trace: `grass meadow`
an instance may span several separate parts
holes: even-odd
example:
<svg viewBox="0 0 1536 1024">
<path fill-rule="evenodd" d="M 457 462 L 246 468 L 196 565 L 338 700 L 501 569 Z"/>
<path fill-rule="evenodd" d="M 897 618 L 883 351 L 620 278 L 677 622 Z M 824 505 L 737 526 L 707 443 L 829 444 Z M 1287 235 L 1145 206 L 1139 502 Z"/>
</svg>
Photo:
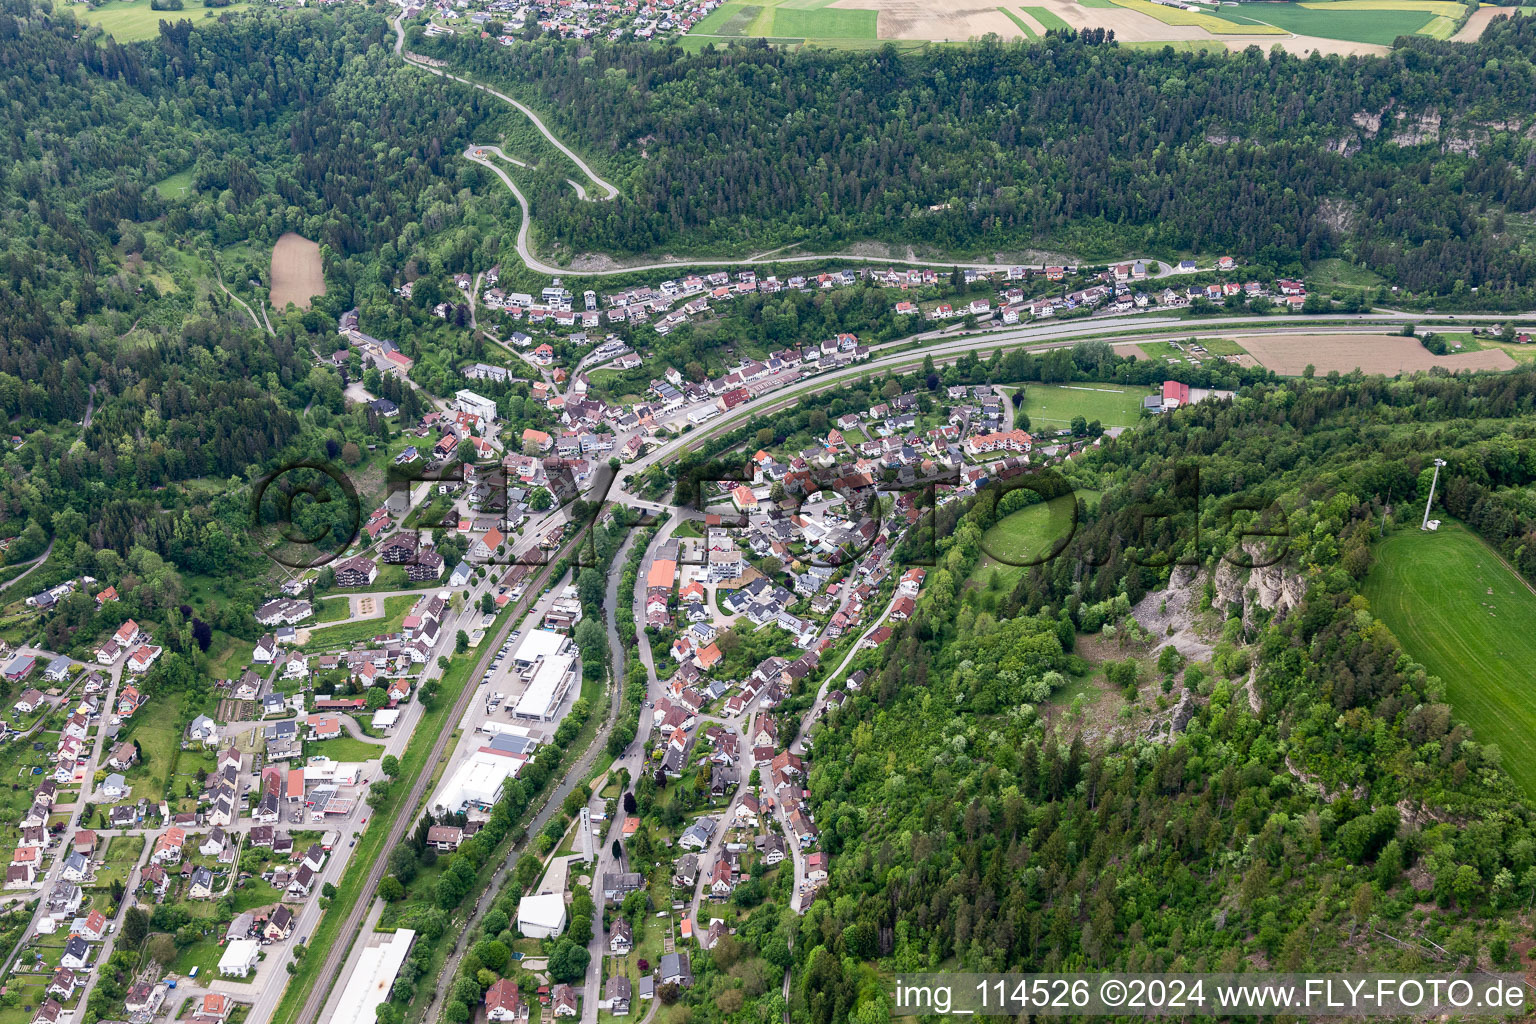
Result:
<svg viewBox="0 0 1536 1024">
<path fill-rule="evenodd" d="M 1376 547 L 1376 563 L 1362 588 L 1374 614 L 1392 630 L 1409 654 L 1442 680 L 1456 716 L 1471 726 L 1478 741 L 1499 746 L 1504 767 L 1528 795 L 1536 796 L 1536 634 L 1529 625 L 1536 620 L 1536 594 L 1481 540 L 1459 524 L 1444 522 L 1436 533 L 1409 528 L 1389 536 Z"/>
<path fill-rule="evenodd" d="M 1131 427 L 1139 421 L 1142 399 L 1153 392 L 1148 389 L 1127 385 L 1090 383 L 1067 385 L 1041 384 L 1024 384 L 1024 401 L 1018 410 L 1029 417 L 1032 431 L 1038 433 L 1044 428 L 1058 429 L 1068 427 L 1074 417 L 1080 415 L 1090 422 L 1096 419 L 1105 427 Z"/>
<path fill-rule="evenodd" d="M 109 0 L 100 7 L 90 8 L 83 4 L 73 4 L 69 7 L 81 21 L 99 26 L 121 43 L 158 38 L 160 21 L 188 20 L 195 24 L 206 19 L 213 19 L 225 13 L 232 13 L 248 9 L 251 5 L 245 2 L 234 3 L 227 7 L 210 8 L 189 4 L 182 11 L 158 11 L 151 9 L 150 0 Z M 190 174 L 186 183 L 175 181 L 175 185 L 190 184 Z"/>
</svg>

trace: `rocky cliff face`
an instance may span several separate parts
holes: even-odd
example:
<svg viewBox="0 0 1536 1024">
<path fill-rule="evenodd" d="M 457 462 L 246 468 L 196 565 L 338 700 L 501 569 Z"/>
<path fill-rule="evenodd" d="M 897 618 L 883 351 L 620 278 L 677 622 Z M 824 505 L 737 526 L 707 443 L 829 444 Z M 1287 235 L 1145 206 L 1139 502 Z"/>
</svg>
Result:
<svg viewBox="0 0 1536 1024">
<path fill-rule="evenodd" d="M 1285 562 L 1250 569 L 1222 560 L 1214 571 L 1212 581 L 1218 608 L 1240 603 L 1245 627 L 1252 625 L 1253 611 L 1257 607 L 1280 615 L 1299 604 L 1305 592 L 1305 581 Z M 1252 561 L 1265 561 L 1259 547 L 1244 548 Z"/>
</svg>

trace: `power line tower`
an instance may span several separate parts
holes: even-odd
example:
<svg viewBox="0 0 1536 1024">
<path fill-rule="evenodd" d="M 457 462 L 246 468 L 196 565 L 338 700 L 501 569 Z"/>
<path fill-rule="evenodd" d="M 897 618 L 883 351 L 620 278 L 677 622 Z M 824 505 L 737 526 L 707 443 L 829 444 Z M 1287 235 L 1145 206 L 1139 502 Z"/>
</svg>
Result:
<svg viewBox="0 0 1536 1024">
<path fill-rule="evenodd" d="M 1429 494 L 1421 524 L 1421 530 L 1428 530 L 1430 511 L 1434 498 L 1438 477 L 1439 469 L 1447 464 L 1445 460 L 1438 458 L 1433 460 L 1435 469 Z"/>
</svg>

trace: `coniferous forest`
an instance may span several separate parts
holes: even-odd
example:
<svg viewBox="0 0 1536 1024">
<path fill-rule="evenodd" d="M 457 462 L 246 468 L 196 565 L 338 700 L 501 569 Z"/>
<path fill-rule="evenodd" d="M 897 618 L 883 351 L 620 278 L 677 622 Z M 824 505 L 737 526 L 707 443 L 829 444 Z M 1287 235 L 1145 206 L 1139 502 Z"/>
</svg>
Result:
<svg viewBox="0 0 1536 1024">
<path fill-rule="evenodd" d="M 1536 206 L 1532 140 L 1523 130 L 1536 103 L 1536 24 L 1520 19 L 1495 24 L 1475 47 L 1414 38 L 1386 58 L 1297 57 L 1252 49 L 1234 56 L 1129 50 L 1084 36 L 1053 35 L 1033 44 L 938 48 L 919 54 L 738 46 L 696 54 L 651 45 L 538 39 L 512 59 L 493 41 L 450 36 L 411 43 L 521 93 L 607 161 L 634 202 L 608 206 L 580 203 L 555 180 L 536 193 L 535 223 L 546 236 L 603 251 L 657 251 L 689 243 L 731 250 L 801 241 L 814 250 L 868 237 L 975 253 L 1040 246 L 1105 259 L 1148 250 L 1225 251 L 1282 266 L 1347 253 L 1404 290 L 1449 298 L 1479 287 L 1478 302 L 1528 309 L 1536 292 L 1536 260 L 1519 226 Z M 1419 117 L 1433 111 L 1443 118 L 1441 139 L 1413 145 Z"/>
<path fill-rule="evenodd" d="M 518 208 L 499 180 L 460 156 L 466 145 L 503 137 L 539 165 L 520 172 L 541 252 L 738 254 L 797 244 L 815 253 L 873 240 L 945 255 L 1226 253 L 1281 274 L 1336 256 L 1381 275 L 1377 300 L 1411 308 L 1525 310 L 1536 307 L 1536 18 L 1495 22 L 1476 45 L 1412 38 L 1383 58 L 1132 50 L 1098 34 L 1053 33 L 1029 44 L 841 51 L 748 44 L 693 53 L 663 43 L 410 37 L 407 45 L 526 100 L 620 189 L 615 202 L 581 202 L 567 182 L 567 166 L 503 103 L 397 60 L 386 9 L 350 4 L 167 21 L 156 38 L 123 46 L 44 0 L 1 0 L 0 407 L 10 427 L 0 478 L 0 526 L 10 565 L 53 551 L 28 589 L 91 573 L 120 583 L 119 610 L 161 623 L 172 654 L 148 683 L 209 688 L 208 630 L 255 640 L 253 605 L 272 589 L 248 532 L 247 484 L 287 456 L 326 456 L 357 467 L 392 427 L 343 392 L 359 379 L 413 420 L 427 401 L 408 384 L 449 395 L 485 344 L 429 313 L 455 274 L 502 265 L 510 285 Z M 1498 749 L 1455 719 L 1442 681 L 1415 662 L 1362 595 L 1380 537 L 1414 518 L 1430 452 L 1446 457 L 1441 503 L 1528 579 L 1536 579 L 1536 373 L 1298 379 L 1217 361 L 1185 382 L 1235 391 L 1105 438 L 1060 469 L 1065 483 L 1096 495 L 1064 555 L 1005 584 L 975 578 L 984 533 L 1019 504 L 994 491 L 924 509 L 899 557 L 932 565 L 911 617 L 857 663 L 869 679 L 816 728 L 807 786 L 831 867 L 827 887 L 801 916 L 787 906 L 793 881 L 749 889 L 754 910 L 718 954 L 697 957 L 687 1020 L 765 1023 L 782 1019 L 781 973 L 790 970 L 795 1024 L 878 1024 L 889 1019 L 888 975 L 921 970 L 1425 969 L 1456 964 L 1517 971 L 1526 963 L 1536 879 L 1536 809 L 1508 778 Z M 1145 387 L 1167 372 L 1093 342 L 1036 356 L 1018 349 L 843 390 L 741 431 L 775 442 L 885 395 L 963 385 L 1107 381 Z M 845 331 L 883 342 L 903 335 L 886 294 L 863 286 L 804 300 L 743 298 L 710 335 L 684 328 L 650 350 L 695 378 L 724 369 L 721 336 L 779 347 Z M 1220 638 L 1206 659 L 1140 678 L 1129 607 L 1181 584 Z M 291 230 L 321 244 L 328 292 L 309 312 L 276 315 L 273 329 L 228 297 L 262 282 L 272 241 Z M 1277 574 L 1296 599 L 1278 610 L 1215 583 L 1222 556 L 1256 523 L 1291 539 Z M 411 383 L 331 366 L 338 314 L 353 307 L 418 361 Z M 1181 710 L 1177 729 L 1114 738 L 1059 695 L 1102 674 L 1121 702 Z M 84 639 L 115 627 L 84 592 L 61 601 L 40 639 L 88 660 Z M 517 425 L 556 431 L 555 416 L 517 375 L 481 386 Z M 1177 502 L 1179 472 L 1199 466 L 1200 502 Z M 787 730 L 810 704 L 803 687 L 779 714 Z M 228 585 L 192 608 L 189 579 Z M 646 792 L 682 821 L 678 796 Z M 650 364 L 616 390 L 645 389 Z M 422 280 L 412 304 L 393 289 Z"/>
</svg>

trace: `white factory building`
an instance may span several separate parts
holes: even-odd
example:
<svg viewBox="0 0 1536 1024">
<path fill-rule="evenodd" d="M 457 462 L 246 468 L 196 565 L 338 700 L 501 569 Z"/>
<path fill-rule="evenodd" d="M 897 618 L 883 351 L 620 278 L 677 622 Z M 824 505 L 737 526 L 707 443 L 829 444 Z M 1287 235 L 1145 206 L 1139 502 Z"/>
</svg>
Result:
<svg viewBox="0 0 1536 1024">
<path fill-rule="evenodd" d="M 517 776 L 526 758 L 489 747 L 481 747 L 469 756 L 458 768 L 439 792 L 438 798 L 434 803 L 438 813 L 456 813 L 468 806 L 488 808 L 495 804 L 500 797 L 504 782 Z"/>
<path fill-rule="evenodd" d="M 534 671 L 532 679 L 513 710 L 514 717 L 525 720 L 548 721 L 554 718 L 575 677 L 574 667 L 576 659 L 572 654 L 558 654 L 540 661 Z"/>
<path fill-rule="evenodd" d="M 565 652 L 571 642 L 566 635 L 546 629 L 534 629 L 529 631 L 513 655 L 514 664 L 520 671 L 530 669 L 540 660 L 548 659 Z"/>
<path fill-rule="evenodd" d="M 389 1001 L 391 988 L 413 942 L 415 931 L 403 928 L 391 933 L 370 933 L 336 1008 L 330 1024 L 376 1024 L 376 1007 Z"/>
</svg>

